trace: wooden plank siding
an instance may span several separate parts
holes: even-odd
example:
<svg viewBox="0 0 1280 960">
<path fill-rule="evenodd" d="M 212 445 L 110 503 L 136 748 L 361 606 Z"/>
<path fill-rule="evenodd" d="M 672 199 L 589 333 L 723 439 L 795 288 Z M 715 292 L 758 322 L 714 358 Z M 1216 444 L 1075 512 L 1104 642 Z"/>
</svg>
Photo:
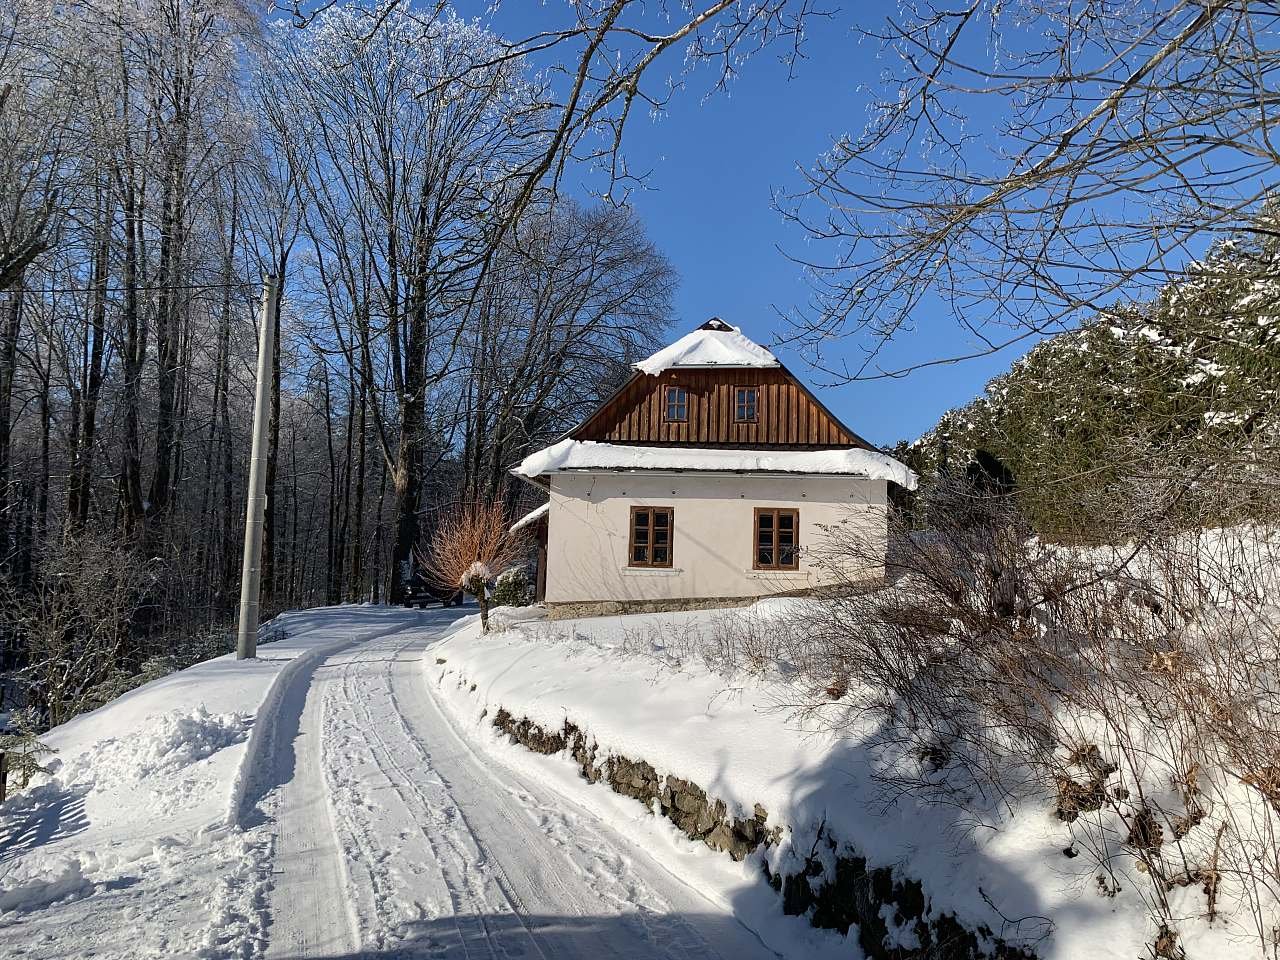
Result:
<svg viewBox="0 0 1280 960">
<path fill-rule="evenodd" d="M 868 444 L 832 416 L 785 367 L 750 369 L 677 369 L 655 377 L 639 374 L 571 434 L 571 438 L 624 444 L 759 448 L 824 448 L 863 447 Z M 664 387 L 678 384 L 688 391 L 688 418 L 682 422 L 665 422 Z M 735 423 L 735 387 L 757 387 L 757 421 Z"/>
</svg>

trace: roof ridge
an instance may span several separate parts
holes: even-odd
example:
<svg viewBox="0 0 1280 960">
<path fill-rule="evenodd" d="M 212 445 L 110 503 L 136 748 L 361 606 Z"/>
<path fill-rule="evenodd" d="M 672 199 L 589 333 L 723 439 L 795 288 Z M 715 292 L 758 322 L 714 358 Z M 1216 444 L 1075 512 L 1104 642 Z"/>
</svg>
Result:
<svg viewBox="0 0 1280 960">
<path fill-rule="evenodd" d="M 712 317 L 702 325 L 634 365 L 635 369 L 653 377 L 673 368 L 708 368 L 743 369 L 780 367 L 781 363 L 771 351 L 747 337 L 741 330 L 716 317 Z"/>
</svg>

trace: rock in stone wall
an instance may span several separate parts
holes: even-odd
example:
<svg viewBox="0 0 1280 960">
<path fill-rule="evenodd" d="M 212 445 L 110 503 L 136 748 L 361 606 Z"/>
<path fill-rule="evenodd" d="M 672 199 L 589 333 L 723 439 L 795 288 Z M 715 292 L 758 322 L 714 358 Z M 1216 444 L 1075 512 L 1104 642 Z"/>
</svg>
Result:
<svg viewBox="0 0 1280 960">
<path fill-rule="evenodd" d="M 1005 942 L 986 927 L 966 928 L 951 914 L 931 915 L 923 886 L 914 880 L 897 877 L 889 867 L 868 868 L 866 861 L 820 829 L 812 851 L 793 873 L 771 871 L 767 862 L 762 865 L 767 882 L 781 895 L 785 914 L 807 917 L 813 926 L 847 933 L 856 924 L 860 946 L 870 960 L 1036 960 L 1033 951 Z M 541 754 L 569 753 L 588 782 L 605 781 L 615 792 L 636 799 L 677 826 L 686 835 L 741 862 L 761 845 L 770 846 L 781 840 L 782 826 L 767 827 L 768 812 L 757 803 L 750 818 L 730 817 L 725 802 L 708 796 L 698 784 L 670 775 L 661 775 L 648 762 L 611 754 L 599 760 L 597 743 L 568 719 L 560 730 L 547 731 L 527 718 L 517 719 L 505 709 L 499 709 L 492 723 L 513 741 Z M 819 856 L 819 844 L 826 844 L 828 856 Z"/>
</svg>

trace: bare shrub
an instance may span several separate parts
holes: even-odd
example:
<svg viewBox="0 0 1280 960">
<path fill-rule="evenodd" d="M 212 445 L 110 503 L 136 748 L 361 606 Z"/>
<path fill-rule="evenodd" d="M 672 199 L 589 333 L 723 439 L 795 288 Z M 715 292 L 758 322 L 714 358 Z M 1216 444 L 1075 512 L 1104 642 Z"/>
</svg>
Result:
<svg viewBox="0 0 1280 960">
<path fill-rule="evenodd" d="M 521 559 L 526 544 L 522 532 L 511 533 L 501 495 L 491 500 L 464 504 L 443 515 L 425 549 L 418 552 L 419 562 L 436 584 L 445 589 L 461 588 L 477 598 L 484 632 L 489 632 L 487 584 L 493 577 Z"/>
<path fill-rule="evenodd" d="M 687 620 L 682 622 L 660 623 L 649 621 L 640 626 L 623 628 L 620 649 L 626 655 L 652 659 L 664 665 L 678 670 L 691 662 L 706 662 L 706 640 L 701 627 L 696 621 Z"/>
<path fill-rule="evenodd" d="M 20 636 L 27 661 L 18 676 L 28 705 L 39 712 L 51 727 L 101 703 L 90 693 L 114 675 L 134 673 L 147 652 L 134 622 L 157 576 L 149 563 L 133 552 L 120 550 L 116 543 L 85 534 L 66 538 L 46 552 L 38 578 L 29 590 L 6 589 L 1 601 L 10 627 Z"/>
<path fill-rule="evenodd" d="M 931 529 L 921 534 L 891 520 L 890 586 L 869 593 L 848 587 L 801 609 L 812 651 L 800 662 L 810 716 L 843 725 L 851 715 L 875 718 L 866 736 L 885 789 L 956 805 L 986 821 L 1030 797 L 1047 799 L 1072 832 L 1073 845 L 1093 858 L 1101 889 L 1138 888 L 1161 929 L 1177 929 L 1169 894 L 1178 887 L 1201 886 L 1210 921 L 1229 897 L 1269 953 L 1275 954 L 1276 897 L 1280 890 L 1280 691 L 1275 665 L 1280 662 L 1273 539 L 1253 528 L 1211 531 L 1166 530 L 1124 547 L 1070 549 L 1035 538 L 1010 498 L 977 495 L 964 485 L 942 483 L 930 494 Z M 833 576 L 884 548 L 852 526 L 829 530 L 825 561 Z M 824 710 L 834 686 L 848 709 L 837 714 Z M 1118 880 L 1131 869 L 1149 878 L 1140 885 Z"/>
<path fill-rule="evenodd" d="M 792 621 L 746 610 L 717 613 L 703 620 L 648 622 L 641 626 L 624 628 L 621 649 L 626 654 L 651 658 L 678 670 L 690 663 L 697 663 L 714 672 L 729 676 L 740 673 L 758 677 L 775 670 L 787 676 L 797 671 L 796 661 L 807 658 L 803 632 L 793 629 Z"/>
</svg>

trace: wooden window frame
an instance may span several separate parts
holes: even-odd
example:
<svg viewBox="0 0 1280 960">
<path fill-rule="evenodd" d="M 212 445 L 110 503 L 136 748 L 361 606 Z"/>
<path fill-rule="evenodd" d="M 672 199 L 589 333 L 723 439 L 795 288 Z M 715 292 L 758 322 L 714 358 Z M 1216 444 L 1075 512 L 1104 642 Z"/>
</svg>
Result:
<svg viewBox="0 0 1280 960">
<path fill-rule="evenodd" d="M 630 510 L 629 531 L 627 551 L 627 567 L 650 569 L 668 569 L 673 567 L 674 553 L 674 508 L 667 506 L 632 506 Z M 652 558 L 654 522 L 654 514 L 665 513 L 667 517 L 668 540 L 667 545 L 667 558 L 665 562 L 655 562 Z M 648 526 L 649 536 L 647 545 L 649 559 L 642 561 L 635 560 L 636 538 L 636 516 L 641 513 L 648 514 Z"/>
<path fill-rule="evenodd" d="M 743 424 L 755 424 L 760 422 L 760 391 L 757 385 L 736 385 L 733 389 L 733 422 Z M 749 391 L 755 394 L 751 405 L 754 415 L 750 418 L 742 418 L 738 416 L 740 406 L 739 399 L 739 391 Z"/>
<path fill-rule="evenodd" d="M 662 397 L 662 414 L 663 422 L 674 423 L 689 423 L 689 393 L 688 388 L 678 384 L 669 384 L 664 387 Z M 680 390 L 683 394 L 683 402 L 682 407 L 684 415 L 676 419 L 670 416 L 671 405 L 669 395 L 672 390 Z"/>
<path fill-rule="evenodd" d="M 799 539 L 799 510 L 795 508 L 787 508 L 755 507 L 753 513 L 752 542 L 752 569 L 760 571 L 795 571 L 799 569 L 800 544 Z M 779 563 L 780 553 L 778 539 L 779 524 L 777 519 L 782 515 L 790 515 L 793 519 L 792 561 L 788 564 Z M 759 562 L 760 542 L 759 538 L 760 530 L 759 519 L 762 514 L 768 514 L 773 516 L 772 534 L 772 552 L 774 563 L 765 565 Z"/>
</svg>

